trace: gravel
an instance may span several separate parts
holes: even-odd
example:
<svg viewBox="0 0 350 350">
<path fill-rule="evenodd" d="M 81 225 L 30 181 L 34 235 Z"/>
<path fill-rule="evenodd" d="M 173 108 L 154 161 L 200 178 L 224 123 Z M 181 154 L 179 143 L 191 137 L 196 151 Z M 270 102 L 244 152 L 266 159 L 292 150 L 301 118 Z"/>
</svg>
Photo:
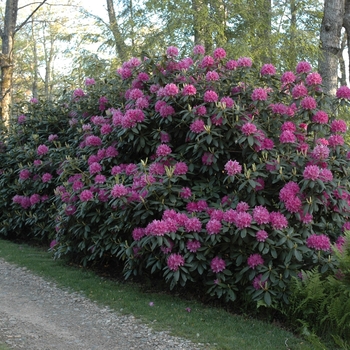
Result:
<svg viewBox="0 0 350 350">
<path fill-rule="evenodd" d="M 205 344 L 195 344 L 185 339 L 171 336 L 166 332 L 156 332 L 132 315 L 121 315 L 106 307 L 101 307 L 78 293 L 71 293 L 59 288 L 53 283 L 33 274 L 25 268 L 19 267 L 0 259 L 0 341 L 12 349 L 41 350 L 110 350 L 114 349 L 127 350 L 141 349 L 146 350 L 197 350 L 206 348 Z"/>
</svg>

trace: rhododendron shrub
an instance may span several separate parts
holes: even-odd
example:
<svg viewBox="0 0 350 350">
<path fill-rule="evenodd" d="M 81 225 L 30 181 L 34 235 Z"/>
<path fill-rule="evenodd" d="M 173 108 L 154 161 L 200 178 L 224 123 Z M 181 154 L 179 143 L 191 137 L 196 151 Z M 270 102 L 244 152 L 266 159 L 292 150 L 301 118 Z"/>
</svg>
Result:
<svg viewBox="0 0 350 350">
<path fill-rule="evenodd" d="M 172 288 L 176 285 L 201 284 L 211 296 L 234 300 L 249 294 L 254 301 L 263 300 L 267 305 L 280 300 L 287 301 L 289 280 L 301 271 L 318 267 L 323 273 L 337 265 L 331 246 L 349 225 L 348 148 L 344 141 L 347 128 L 338 111 L 348 105 L 350 95 L 345 87 L 340 88 L 335 98 L 323 95 L 321 78 L 307 62 L 300 62 L 294 72 L 284 72 L 280 77 L 271 63 L 257 68 L 249 57 L 230 59 L 222 48 L 208 54 L 198 45 L 192 57 L 180 58 L 177 48 L 171 47 L 163 57 L 131 59 L 123 64 L 111 80 L 88 82 L 84 88 L 73 92 L 63 117 L 68 120 L 73 144 L 67 157 L 61 159 L 55 190 L 55 254 L 71 253 L 84 263 L 118 259 L 124 263 L 126 277 L 148 271 L 164 278 Z M 33 157 L 50 157 L 53 148 L 41 139 L 31 150 Z M 43 185 L 50 184 L 52 172 L 44 170 L 40 175 Z M 27 181 L 28 172 L 18 170 L 19 181 Z"/>
</svg>

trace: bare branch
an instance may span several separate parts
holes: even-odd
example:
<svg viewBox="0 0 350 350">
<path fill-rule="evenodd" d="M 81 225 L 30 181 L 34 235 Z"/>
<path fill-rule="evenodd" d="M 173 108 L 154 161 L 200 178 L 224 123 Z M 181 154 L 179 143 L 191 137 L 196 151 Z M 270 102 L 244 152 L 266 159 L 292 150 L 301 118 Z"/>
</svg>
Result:
<svg viewBox="0 0 350 350">
<path fill-rule="evenodd" d="M 43 0 L 34 10 L 25 20 L 25 21 L 20 24 L 16 29 L 14 33 L 18 32 L 29 20 L 35 13 L 47 0 Z"/>
</svg>

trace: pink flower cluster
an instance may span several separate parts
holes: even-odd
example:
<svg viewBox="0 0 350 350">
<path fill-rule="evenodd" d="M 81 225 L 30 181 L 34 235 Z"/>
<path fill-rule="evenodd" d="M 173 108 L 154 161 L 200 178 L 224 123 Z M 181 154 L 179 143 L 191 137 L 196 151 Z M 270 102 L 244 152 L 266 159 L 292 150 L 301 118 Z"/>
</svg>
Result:
<svg viewBox="0 0 350 350">
<path fill-rule="evenodd" d="M 214 257 L 211 262 L 210 267 L 211 265 L 211 269 L 214 273 L 218 273 L 221 272 L 226 268 L 226 264 L 224 260 L 218 257 Z"/>
<path fill-rule="evenodd" d="M 184 258 L 183 256 L 179 254 L 174 253 L 170 255 L 167 260 L 167 264 L 170 270 L 175 271 L 176 271 L 182 266 L 184 266 L 185 262 Z"/>
<path fill-rule="evenodd" d="M 329 251 L 331 247 L 330 240 L 328 236 L 324 234 L 319 234 L 321 235 L 315 234 L 313 234 L 309 236 L 306 241 L 306 245 L 310 248 L 312 248 L 316 250 Z"/>
<path fill-rule="evenodd" d="M 239 173 L 241 173 L 242 169 L 242 167 L 235 159 L 234 161 L 230 160 L 224 165 L 225 170 L 229 176 L 233 176 Z"/>
</svg>

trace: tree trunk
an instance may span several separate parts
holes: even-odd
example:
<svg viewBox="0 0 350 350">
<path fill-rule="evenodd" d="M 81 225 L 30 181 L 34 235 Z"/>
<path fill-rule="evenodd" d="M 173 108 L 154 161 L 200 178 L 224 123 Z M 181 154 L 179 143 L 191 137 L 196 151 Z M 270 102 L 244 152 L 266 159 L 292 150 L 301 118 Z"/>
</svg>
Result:
<svg viewBox="0 0 350 350">
<path fill-rule="evenodd" d="M 112 32 L 115 41 L 116 51 L 117 56 L 119 57 L 122 62 L 126 61 L 128 58 L 128 50 L 127 46 L 124 41 L 118 25 L 114 8 L 113 1 L 114 0 L 107 0 L 107 8 L 109 19 L 110 28 Z"/>
<path fill-rule="evenodd" d="M 345 11 L 343 21 L 343 25 L 345 29 L 347 36 L 347 44 L 349 59 L 350 59 L 350 19 L 350 0 L 345 0 Z M 348 74 L 350 80 L 350 63 L 348 69 L 349 69 Z"/>
<path fill-rule="evenodd" d="M 17 20 L 18 6 L 18 0 L 6 0 L 5 18 L 3 30 L 1 34 L 2 40 L 2 49 L 0 65 L 1 65 L 1 115 L 2 119 L 6 126 L 8 126 L 10 121 L 10 107 L 12 100 L 12 92 L 13 70 L 13 49 L 15 30 Z"/>
<path fill-rule="evenodd" d="M 338 80 L 340 85 L 343 86 L 347 85 L 346 73 L 346 69 L 343 53 L 346 47 L 347 41 L 347 34 L 345 31 L 342 36 L 341 45 L 338 57 L 339 59 L 339 64 L 340 74 L 341 74 Z"/>
<path fill-rule="evenodd" d="M 31 21 L 32 23 L 32 31 L 33 51 L 33 73 L 32 92 L 32 97 L 34 98 L 38 98 L 38 60 L 37 47 L 37 43 L 35 38 L 34 27 L 34 16 L 33 16 Z"/>
<path fill-rule="evenodd" d="M 345 10 L 345 0 L 324 0 L 324 14 L 320 31 L 320 36 L 321 54 L 319 60 L 319 71 L 323 79 L 324 88 L 324 92 L 331 95 L 335 95 L 337 87 L 338 75 L 338 65 L 339 61 L 338 57 L 340 49 L 341 32 Z"/>
</svg>

